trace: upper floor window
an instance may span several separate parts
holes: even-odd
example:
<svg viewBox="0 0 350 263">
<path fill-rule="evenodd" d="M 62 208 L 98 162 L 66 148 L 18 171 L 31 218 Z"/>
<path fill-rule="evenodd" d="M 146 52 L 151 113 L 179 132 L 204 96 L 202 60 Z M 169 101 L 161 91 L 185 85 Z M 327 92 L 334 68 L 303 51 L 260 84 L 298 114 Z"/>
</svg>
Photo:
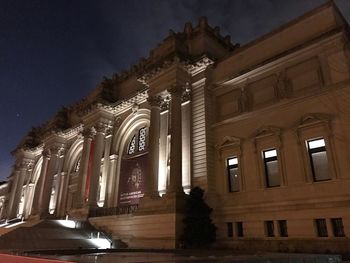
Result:
<svg viewBox="0 0 350 263">
<path fill-rule="evenodd" d="M 345 237 L 345 235 L 343 223 L 342 218 L 332 218 L 331 221 L 333 231 L 333 235 L 336 237 Z"/>
<path fill-rule="evenodd" d="M 133 135 L 128 145 L 127 152 L 128 155 L 132 155 L 138 152 L 142 152 L 142 151 L 146 150 L 147 142 L 146 143 L 147 133 L 147 127 L 142 127 Z"/>
<path fill-rule="evenodd" d="M 269 149 L 271 150 L 267 150 L 263 151 L 263 158 L 265 170 L 266 181 L 266 185 L 267 187 L 271 187 L 280 186 L 279 170 L 278 163 L 277 154 L 277 150 L 275 149 Z"/>
<path fill-rule="evenodd" d="M 228 178 L 229 188 L 229 192 L 236 192 L 240 190 L 239 182 L 238 167 L 238 158 L 236 157 L 231 158 L 227 159 L 227 168 Z"/>
<path fill-rule="evenodd" d="M 331 179 L 330 170 L 329 172 L 328 162 L 325 144 L 325 140 L 322 138 L 318 138 L 320 139 L 308 140 L 307 143 L 308 151 L 309 155 L 312 173 L 314 181 L 323 181 Z"/>
<path fill-rule="evenodd" d="M 316 231 L 318 237 L 328 237 L 328 232 L 327 228 L 326 219 L 322 218 L 320 219 L 315 219 L 315 223 Z"/>
</svg>

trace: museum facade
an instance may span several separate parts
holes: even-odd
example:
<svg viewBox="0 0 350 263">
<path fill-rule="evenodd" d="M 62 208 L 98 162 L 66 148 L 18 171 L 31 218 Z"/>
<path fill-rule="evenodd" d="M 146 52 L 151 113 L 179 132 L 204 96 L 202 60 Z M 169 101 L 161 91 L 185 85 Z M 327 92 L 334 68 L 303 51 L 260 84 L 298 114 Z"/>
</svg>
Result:
<svg viewBox="0 0 350 263">
<path fill-rule="evenodd" d="M 16 163 L 7 183 L 0 185 L 1 218 L 8 220 L 19 218 L 32 223 L 43 219 L 64 218 L 88 221 L 97 228 L 135 248 L 173 248 L 178 246 L 182 230 L 184 203 L 191 188 L 198 186 L 205 190 L 206 200 L 214 210 L 213 219 L 218 228 L 216 246 L 244 249 L 285 251 L 340 251 L 350 248 L 350 120 L 350 63 L 349 26 L 333 2 L 329 2 L 261 37 L 243 46 L 232 43 L 229 36 L 221 36 L 219 27 L 210 27 L 203 16 L 196 27 L 187 22 L 183 32 L 171 32 L 150 54 L 128 70 L 104 79 L 89 96 L 74 105 L 63 108 L 47 123 L 30 131 L 14 151 Z"/>
</svg>

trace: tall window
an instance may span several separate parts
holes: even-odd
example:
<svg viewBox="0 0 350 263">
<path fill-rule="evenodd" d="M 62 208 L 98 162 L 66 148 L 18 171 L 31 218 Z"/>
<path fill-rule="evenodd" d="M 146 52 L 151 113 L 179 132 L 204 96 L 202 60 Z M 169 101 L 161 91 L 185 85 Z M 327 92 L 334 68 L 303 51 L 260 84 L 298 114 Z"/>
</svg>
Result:
<svg viewBox="0 0 350 263">
<path fill-rule="evenodd" d="M 227 236 L 229 237 L 233 237 L 233 223 L 232 222 L 228 222 L 226 223 L 227 227 Z"/>
<path fill-rule="evenodd" d="M 308 149 L 312 172 L 314 181 L 323 181 L 331 179 L 328 163 L 327 155 L 325 145 L 325 140 L 322 138 L 318 139 L 316 139 L 307 141 L 307 145 Z"/>
<path fill-rule="evenodd" d="M 274 234 L 274 222 L 272 221 L 265 221 L 265 232 L 267 237 L 272 237 L 276 236 Z"/>
<path fill-rule="evenodd" d="M 343 225 L 342 218 L 332 218 L 331 220 L 333 232 L 334 237 L 345 237 L 344 227 Z"/>
<path fill-rule="evenodd" d="M 231 158 L 227 159 L 227 170 L 228 176 L 229 192 L 236 192 L 240 190 L 239 182 L 238 167 L 238 158 L 236 157 Z"/>
<path fill-rule="evenodd" d="M 142 127 L 144 128 L 139 129 L 137 133 L 132 137 L 129 143 L 127 150 L 127 154 L 130 155 L 136 154 L 137 152 L 141 152 L 145 150 L 146 150 L 146 141 L 147 127 Z"/>
<path fill-rule="evenodd" d="M 237 237 L 242 237 L 244 236 L 243 227 L 243 222 L 238 222 L 234 223 L 236 224 L 236 233 Z"/>
<path fill-rule="evenodd" d="M 315 225 L 317 233 L 317 236 L 320 237 L 328 237 L 327 225 L 326 224 L 326 219 L 315 219 Z"/>
<path fill-rule="evenodd" d="M 278 221 L 278 225 L 279 235 L 282 237 L 288 237 L 287 225 L 287 221 L 285 220 L 278 220 L 277 223 Z"/>
<path fill-rule="evenodd" d="M 277 150 L 275 149 L 271 149 L 269 150 L 263 151 L 263 156 L 265 172 L 266 182 L 266 186 L 269 187 L 273 187 L 280 186 L 279 170 L 278 163 L 277 154 Z"/>
</svg>

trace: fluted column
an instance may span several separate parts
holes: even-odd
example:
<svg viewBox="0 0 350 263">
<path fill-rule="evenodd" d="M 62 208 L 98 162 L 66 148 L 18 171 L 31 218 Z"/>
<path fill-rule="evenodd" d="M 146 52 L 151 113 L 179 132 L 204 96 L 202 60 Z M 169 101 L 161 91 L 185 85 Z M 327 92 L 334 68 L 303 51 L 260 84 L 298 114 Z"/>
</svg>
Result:
<svg viewBox="0 0 350 263">
<path fill-rule="evenodd" d="M 42 152 L 43 158 L 43 160 L 41 169 L 39 177 L 35 187 L 35 191 L 34 195 L 32 211 L 31 214 L 34 215 L 39 214 L 40 212 L 40 208 L 42 205 L 42 198 L 44 186 L 45 179 L 47 171 L 48 165 L 48 163 L 50 159 L 50 155 L 48 151 L 46 150 Z"/>
<path fill-rule="evenodd" d="M 109 159 L 111 144 L 112 140 L 112 136 L 110 132 L 109 134 L 106 134 L 104 150 L 104 158 L 102 176 L 102 183 L 101 187 L 100 196 L 103 196 L 104 203 L 103 205 L 104 207 L 108 207 L 108 199 L 109 193 L 108 195 L 109 190 L 109 186 L 111 179 L 111 177 L 108 172 L 109 171 L 110 157 Z M 109 132 L 111 131 L 110 129 Z"/>
<path fill-rule="evenodd" d="M 160 111 L 161 97 L 157 96 L 152 96 L 148 98 L 148 102 L 151 108 L 150 124 L 149 131 L 149 140 L 148 151 L 149 149 L 148 158 L 147 173 L 145 195 L 147 196 L 151 196 L 155 197 L 159 196 L 158 191 L 158 186 L 159 152 L 159 147 L 160 125 Z"/>
<path fill-rule="evenodd" d="M 80 208 L 84 205 L 85 201 L 85 191 L 87 175 L 89 163 L 90 154 L 91 142 L 95 135 L 95 130 L 90 128 L 86 128 L 88 129 L 84 129 L 83 134 L 84 138 L 82 154 L 79 173 L 77 194 L 75 207 Z"/>
<path fill-rule="evenodd" d="M 116 172 L 118 159 L 118 155 L 115 154 L 110 156 L 109 175 L 110 180 L 108 180 L 108 185 L 106 199 L 108 203 L 107 204 L 108 207 L 112 207 L 117 206 L 118 192 L 119 180 L 119 176 L 117 179 Z"/>
<path fill-rule="evenodd" d="M 13 204 L 10 215 L 10 218 L 13 218 L 17 216 L 17 212 L 19 204 L 22 194 L 24 181 L 26 177 L 28 170 L 32 168 L 33 162 L 34 161 L 26 159 L 22 161 L 20 165 L 20 171 L 18 175 L 17 186 L 15 191 L 13 200 Z"/>
<path fill-rule="evenodd" d="M 103 155 L 104 147 L 105 136 L 108 130 L 111 128 L 110 123 L 102 122 L 98 122 L 96 126 L 96 132 L 95 147 L 93 161 L 92 175 L 90 180 L 90 184 L 89 193 L 88 203 L 90 207 L 97 207 L 97 196 L 99 184 L 99 178 L 101 171 L 101 160 Z"/>
<path fill-rule="evenodd" d="M 48 215 L 49 213 L 49 207 L 51 195 L 53 181 L 55 173 L 58 172 L 58 166 L 61 153 L 64 150 L 63 145 L 56 145 L 50 148 L 51 156 L 47 172 L 45 178 L 42 197 L 42 201 L 40 209 L 40 215 L 44 217 Z"/>
<path fill-rule="evenodd" d="M 16 192 L 16 190 L 18 186 L 19 173 L 20 173 L 19 167 L 16 167 L 16 169 L 13 173 L 12 177 L 10 194 L 9 197 L 9 201 L 7 211 L 7 216 L 10 218 L 12 218 L 12 209 L 14 204 L 14 200 Z"/>
<path fill-rule="evenodd" d="M 174 86 L 168 90 L 171 95 L 170 110 L 170 132 L 171 136 L 170 157 L 170 177 L 169 192 L 183 192 L 182 185 L 182 127 L 181 122 L 182 124 L 181 116 L 182 118 L 181 109 L 181 105 L 183 89 L 179 86 Z"/>
</svg>

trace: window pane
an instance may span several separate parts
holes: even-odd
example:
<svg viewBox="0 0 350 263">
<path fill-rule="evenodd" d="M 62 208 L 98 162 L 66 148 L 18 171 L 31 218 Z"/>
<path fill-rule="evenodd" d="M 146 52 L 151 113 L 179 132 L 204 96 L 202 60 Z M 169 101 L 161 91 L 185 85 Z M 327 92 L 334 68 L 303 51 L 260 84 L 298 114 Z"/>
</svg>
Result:
<svg viewBox="0 0 350 263">
<path fill-rule="evenodd" d="M 273 221 L 265 221 L 265 225 L 266 235 L 269 237 L 274 237 L 274 226 Z"/>
<path fill-rule="evenodd" d="M 138 151 L 142 151 L 145 150 L 146 146 L 146 127 L 139 129 L 138 145 Z"/>
<path fill-rule="evenodd" d="M 316 219 L 315 221 L 317 233 L 318 237 L 328 237 L 328 233 L 327 229 L 326 220 L 324 219 Z"/>
<path fill-rule="evenodd" d="M 309 149 L 313 149 L 323 147 L 325 146 L 325 142 L 324 139 L 318 139 L 316 140 L 308 141 Z"/>
<path fill-rule="evenodd" d="M 287 225 L 287 221 L 285 220 L 280 220 L 278 221 L 279 233 L 281 237 L 286 237 L 288 236 Z"/>
<path fill-rule="evenodd" d="M 315 181 L 329 180 L 331 178 L 330 175 L 328 167 L 328 164 L 327 155 L 325 151 L 322 152 L 312 153 L 311 156 L 313 168 L 314 176 Z"/>
<path fill-rule="evenodd" d="M 134 135 L 129 144 L 128 150 L 128 154 L 130 155 L 135 153 L 136 147 L 136 135 Z"/>
<path fill-rule="evenodd" d="M 277 152 L 274 148 L 273 150 L 264 151 L 264 157 L 266 158 L 277 157 Z"/>
<path fill-rule="evenodd" d="M 239 180 L 238 171 L 238 167 L 234 167 L 236 168 L 229 168 L 229 173 L 230 187 L 229 191 L 232 192 L 241 190 L 239 188 Z"/>
<path fill-rule="evenodd" d="M 236 232 L 238 237 L 242 237 L 244 236 L 243 231 L 243 223 L 241 222 L 236 222 Z"/>
<path fill-rule="evenodd" d="M 270 187 L 279 186 L 280 184 L 279 174 L 278 165 L 278 161 L 276 160 L 272 161 L 270 161 L 265 163 L 266 169 L 266 173 L 267 179 L 266 177 L 267 182 L 267 186 Z"/>
<path fill-rule="evenodd" d="M 235 156 L 235 158 L 232 158 L 228 159 L 228 164 L 229 166 L 236 165 L 238 164 L 238 160 Z"/>
<path fill-rule="evenodd" d="M 345 234 L 343 225 L 342 218 L 332 218 L 331 220 L 333 231 L 334 236 L 337 237 L 345 237 Z"/>
</svg>

